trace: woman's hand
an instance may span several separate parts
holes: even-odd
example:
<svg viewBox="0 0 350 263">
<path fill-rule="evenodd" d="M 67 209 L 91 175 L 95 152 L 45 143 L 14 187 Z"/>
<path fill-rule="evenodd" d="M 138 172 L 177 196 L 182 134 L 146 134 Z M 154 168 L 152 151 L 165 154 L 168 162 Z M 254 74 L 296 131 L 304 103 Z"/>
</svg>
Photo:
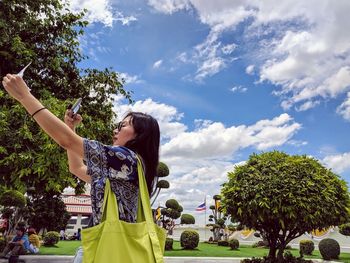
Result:
<svg viewBox="0 0 350 263">
<path fill-rule="evenodd" d="M 65 111 L 64 121 L 68 127 L 74 131 L 77 125 L 78 126 L 82 121 L 82 116 L 78 114 L 77 114 L 74 116 L 72 116 L 72 111 L 69 109 Z"/>
<path fill-rule="evenodd" d="M 11 74 L 7 74 L 3 79 L 2 83 L 5 89 L 9 94 L 11 96 L 18 101 L 22 100 L 27 96 L 31 94 L 29 88 L 20 76 Z"/>
</svg>

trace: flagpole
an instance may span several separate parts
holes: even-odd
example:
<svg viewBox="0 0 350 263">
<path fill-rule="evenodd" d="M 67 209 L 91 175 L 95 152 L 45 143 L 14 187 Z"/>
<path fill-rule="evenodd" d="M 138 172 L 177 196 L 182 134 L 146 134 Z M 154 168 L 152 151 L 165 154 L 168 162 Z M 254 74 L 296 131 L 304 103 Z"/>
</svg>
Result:
<svg viewBox="0 0 350 263">
<path fill-rule="evenodd" d="M 206 194 L 205 196 L 205 217 L 204 226 L 205 240 L 203 241 L 206 241 L 207 240 L 206 235 L 206 213 L 207 209 L 206 198 Z"/>
</svg>

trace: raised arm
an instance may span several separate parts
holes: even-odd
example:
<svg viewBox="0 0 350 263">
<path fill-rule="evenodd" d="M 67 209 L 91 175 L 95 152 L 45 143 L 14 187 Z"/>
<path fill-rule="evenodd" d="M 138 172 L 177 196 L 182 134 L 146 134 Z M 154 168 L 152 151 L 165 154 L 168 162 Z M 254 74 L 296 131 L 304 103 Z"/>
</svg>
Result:
<svg viewBox="0 0 350 263">
<path fill-rule="evenodd" d="M 70 150 L 67 150 L 67 154 L 69 167 L 69 171 L 80 179 L 88 183 L 92 182 L 91 181 L 91 177 L 87 174 L 87 168 L 82 159 L 76 154 Z M 78 114 L 74 117 L 71 117 L 71 111 L 67 110 L 64 117 L 64 121 L 69 128 L 74 132 L 77 125 L 82 121 L 82 117 Z"/>
<path fill-rule="evenodd" d="M 28 113 L 32 115 L 35 120 L 46 133 L 63 148 L 70 151 L 74 153 L 81 158 L 83 158 L 83 139 L 72 131 L 67 125 L 48 110 L 46 109 L 40 110 L 45 107 L 31 94 L 26 84 L 22 78 L 16 75 L 7 74 L 3 79 L 2 83 L 6 90 L 10 95 L 24 106 Z"/>
</svg>

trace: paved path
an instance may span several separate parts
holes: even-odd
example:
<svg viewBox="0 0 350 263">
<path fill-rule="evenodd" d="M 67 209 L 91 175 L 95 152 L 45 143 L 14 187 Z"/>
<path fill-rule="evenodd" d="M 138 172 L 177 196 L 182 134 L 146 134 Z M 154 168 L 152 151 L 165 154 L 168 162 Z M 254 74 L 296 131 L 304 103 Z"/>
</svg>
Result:
<svg viewBox="0 0 350 263">
<path fill-rule="evenodd" d="M 165 263 L 240 263 L 241 258 L 216 257 L 165 257 Z M 73 263 L 73 256 L 48 256 L 40 255 L 34 256 L 26 255 L 19 258 L 24 259 L 26 263 Z M 339 261 L 337 262 L 317 260 L 313 262 L 335 263 L 339 263 Z M 8 261 L 4 259 L 0 259 L 0 263 L 7 263 Z"/>
</svg>

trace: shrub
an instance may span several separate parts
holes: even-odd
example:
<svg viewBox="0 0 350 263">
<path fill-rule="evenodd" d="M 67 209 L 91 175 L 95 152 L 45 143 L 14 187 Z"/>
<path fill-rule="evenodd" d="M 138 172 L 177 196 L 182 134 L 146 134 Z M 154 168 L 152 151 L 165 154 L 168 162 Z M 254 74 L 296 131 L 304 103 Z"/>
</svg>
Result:
<svg viewBox="0 0 350 263">
<path fill-rule="evenodd" d="M 54 231 L 50 231 L 46 233 L 43 239 L 44 245 L 47 246 L 52 246 L 58 243 L 60 236 L 58 232 Z"/>
<path fill-rule="evenodd" d="M 186 230 L 181 233 L 180 240 L 181 247 L 182 247 L 185 249 L 193 249 L 197 247 L 199 242 L 199 236 L 198 232 L 191 230 Z"/>
<path fill-rule="evenodd" d="M 173 248 L 173 239 L 171 238 L 166 238 L 165 246 L 165 250 L 172 250 Z"/>
<path fill-rule="evenodd" d="M 301 255 L 312 255 L 312 251 L 313 252 L 315 247 L 313 241 L 311 240 L 301 240 L 299 243 L 300 256 Z"/>
<path fill-rule="evenodd" d="M 338 259 L 340 252 L 340 247 L 339 243 L 335 240 L 330 238 L 326 238 L 326 239 L 321 240 L 318 246 L 320 253 L 325 260 Z"/>
<path fill-rule="evenodd" d="M 350 223 L 345 223 L 347 224 L 340 225 L 339 228 L 339 233 L 341 233 L 341 234 L 346 236 L 350 236 Z"/>
<path fill-rule="evenodd" d="M 259 241 L 255 243 L 251 246 L 254 248 L 256 247 L 260 247 L 267 248 L 268 246 L 268 242 L 266 241 Z"/>
<path fill-rule="evenodd" d="M 232 250 L 235 250 L 239 248 L 239 241 L 236 239 L 232 239 L 229 241 L 229 245 Z"/>
<path fill-rule="evenodd" d="M 181 215 L 180 224 L 195 224 L 195 219 L 192 215 L 188 214 L 183 214 Z"/>
<path fill-rule="evenodd" d="M 220 240 L 217 242 L 218 246 L 228 246 L 229 245 L 228 241 L 224 240 Z"/>
</svg>

